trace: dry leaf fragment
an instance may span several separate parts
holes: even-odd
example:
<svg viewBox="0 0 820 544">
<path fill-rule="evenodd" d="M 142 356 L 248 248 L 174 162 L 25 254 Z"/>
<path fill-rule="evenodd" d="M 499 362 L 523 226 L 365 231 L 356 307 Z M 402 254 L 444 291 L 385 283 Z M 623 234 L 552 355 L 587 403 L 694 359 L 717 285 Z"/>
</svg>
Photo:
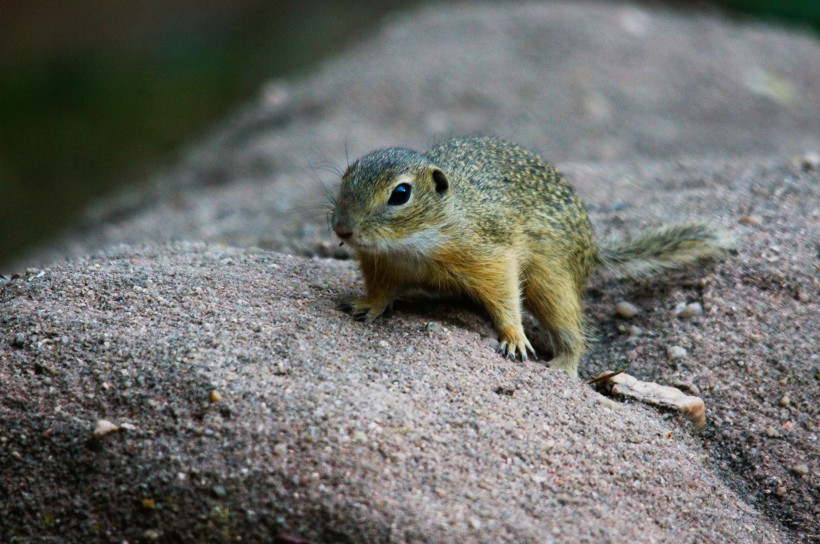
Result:
<svg viewBox="0 0 820 544">
<path fill-rule="evenodd" d="M 705 423 L 705 408 L 703 400 L 698 397 L 686 394 L 676 388 L 651 382 L 643 382 L 632 376 L 624 373 L 614 373 L 607 371 L 589 381 L 603 394 L 635 400 L 666 410 L 678 412 L 684 415 L 698 427 L 702 427 Z"/>
</svg>

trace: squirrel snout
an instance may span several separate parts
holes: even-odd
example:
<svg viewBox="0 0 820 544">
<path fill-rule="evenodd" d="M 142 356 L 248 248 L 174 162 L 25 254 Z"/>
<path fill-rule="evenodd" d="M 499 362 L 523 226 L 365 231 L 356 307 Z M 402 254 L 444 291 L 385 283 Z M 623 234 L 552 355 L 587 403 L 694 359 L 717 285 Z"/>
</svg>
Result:
<svg viewBox="0 0 820 544">
<path fill-rule="evenodd" d="M 344 240 L 346 240 L 350 238 L 353 234 L 352 230 L 346 230 L 341 228 L 337 226 L 338 227 L 334 227 L 334 230 L 338 237 Z"/>
<path fill-rule="evenodd" d="M 339 213 L 338 209 L 334 214 L 332 221 L 332 228 L 339 238 L 343 240 L 347 240 L 351 238 L 353 234 L 353 226 L 346 212 Z"/>
</svg>

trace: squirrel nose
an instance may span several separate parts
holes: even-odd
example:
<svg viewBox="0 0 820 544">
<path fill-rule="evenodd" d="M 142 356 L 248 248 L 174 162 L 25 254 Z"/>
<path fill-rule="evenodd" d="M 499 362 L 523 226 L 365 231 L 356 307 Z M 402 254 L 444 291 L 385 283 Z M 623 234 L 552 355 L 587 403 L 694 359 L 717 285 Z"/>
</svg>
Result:
<svg viewBox="0 0 820 544">
<path fill-rule="evenodd" d="M 353 234 L 352 230 L 340 227 L 337 227 L 334 229 L 338 237 L 342 239 L 343 240 L 348 240 Z"/>
<path fill-rule="evenodd" d="M 332 228 L 340 239 L 347 240 L 353 236 L 353 224 L 346 208 L 344 207 L 337 206 L 334 212 L 332 220 Z"/>
</svg>

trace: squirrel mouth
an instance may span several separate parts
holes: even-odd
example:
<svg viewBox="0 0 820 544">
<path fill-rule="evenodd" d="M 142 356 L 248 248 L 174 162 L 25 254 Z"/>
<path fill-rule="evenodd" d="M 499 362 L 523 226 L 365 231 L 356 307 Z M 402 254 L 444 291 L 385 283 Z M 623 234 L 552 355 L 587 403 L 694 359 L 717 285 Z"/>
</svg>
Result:
<svg viewBox="0 0 820 544">
<path fill-rule="evenodd" d="M 363 243 L 358 241 L 354 242 L 349 242 L 346 243 L 352 248 L 357 250 L 364 251 L 374 252 L 378 251 L 378 246 L 371 244 Z"/>
<path fill-rule="evenodd" d="M 377 242 L 369 241 L 358 239 L 349 239 L 343 241 L 343 244 L 348 246 L 352 249 L 358 251 L 362 251 L 370 253 L 380 253 L 384 251 L 384 248 Z"/>
<path fill-rule="evenodd" d="M 360 250 L 374 249 L 376 248 L 369 244 L 358 239 L 347 239 L 341 241 L 339 246 L 346 245 L 353 249 Z"/>
</svg>

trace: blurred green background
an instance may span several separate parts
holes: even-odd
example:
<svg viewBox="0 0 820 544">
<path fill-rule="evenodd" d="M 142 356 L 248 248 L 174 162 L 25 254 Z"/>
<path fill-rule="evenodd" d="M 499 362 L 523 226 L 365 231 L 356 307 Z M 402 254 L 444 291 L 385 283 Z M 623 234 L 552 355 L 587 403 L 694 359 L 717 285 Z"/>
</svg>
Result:
<svg viewBox="0 0 820 544">
<path fill-rule="evenodd" d="M 319 60 L 343 46 L 368 36 L 386 13 L 421 3 L 413 0 L 319 0 L 314 2 L 243 0 L 204 2 L 197 0 L 109 0 L 102 2 L 71 0 L 44 2 L 29 0 L 0 0 L 0 266 L 64 227 L 92 199 L 125 184 L 144 179 L 164 161 L 171 161 L 182 144 L 195 138 L 233 107 L 253 97 L 264 80 L 306 72 Z M 820 0 L 769 1 L 753 0 L 673 1 L 663 2 L 679 9 L 720 9 L 738 17 L 748 17 L 820 30 Z"/>
</svg>

